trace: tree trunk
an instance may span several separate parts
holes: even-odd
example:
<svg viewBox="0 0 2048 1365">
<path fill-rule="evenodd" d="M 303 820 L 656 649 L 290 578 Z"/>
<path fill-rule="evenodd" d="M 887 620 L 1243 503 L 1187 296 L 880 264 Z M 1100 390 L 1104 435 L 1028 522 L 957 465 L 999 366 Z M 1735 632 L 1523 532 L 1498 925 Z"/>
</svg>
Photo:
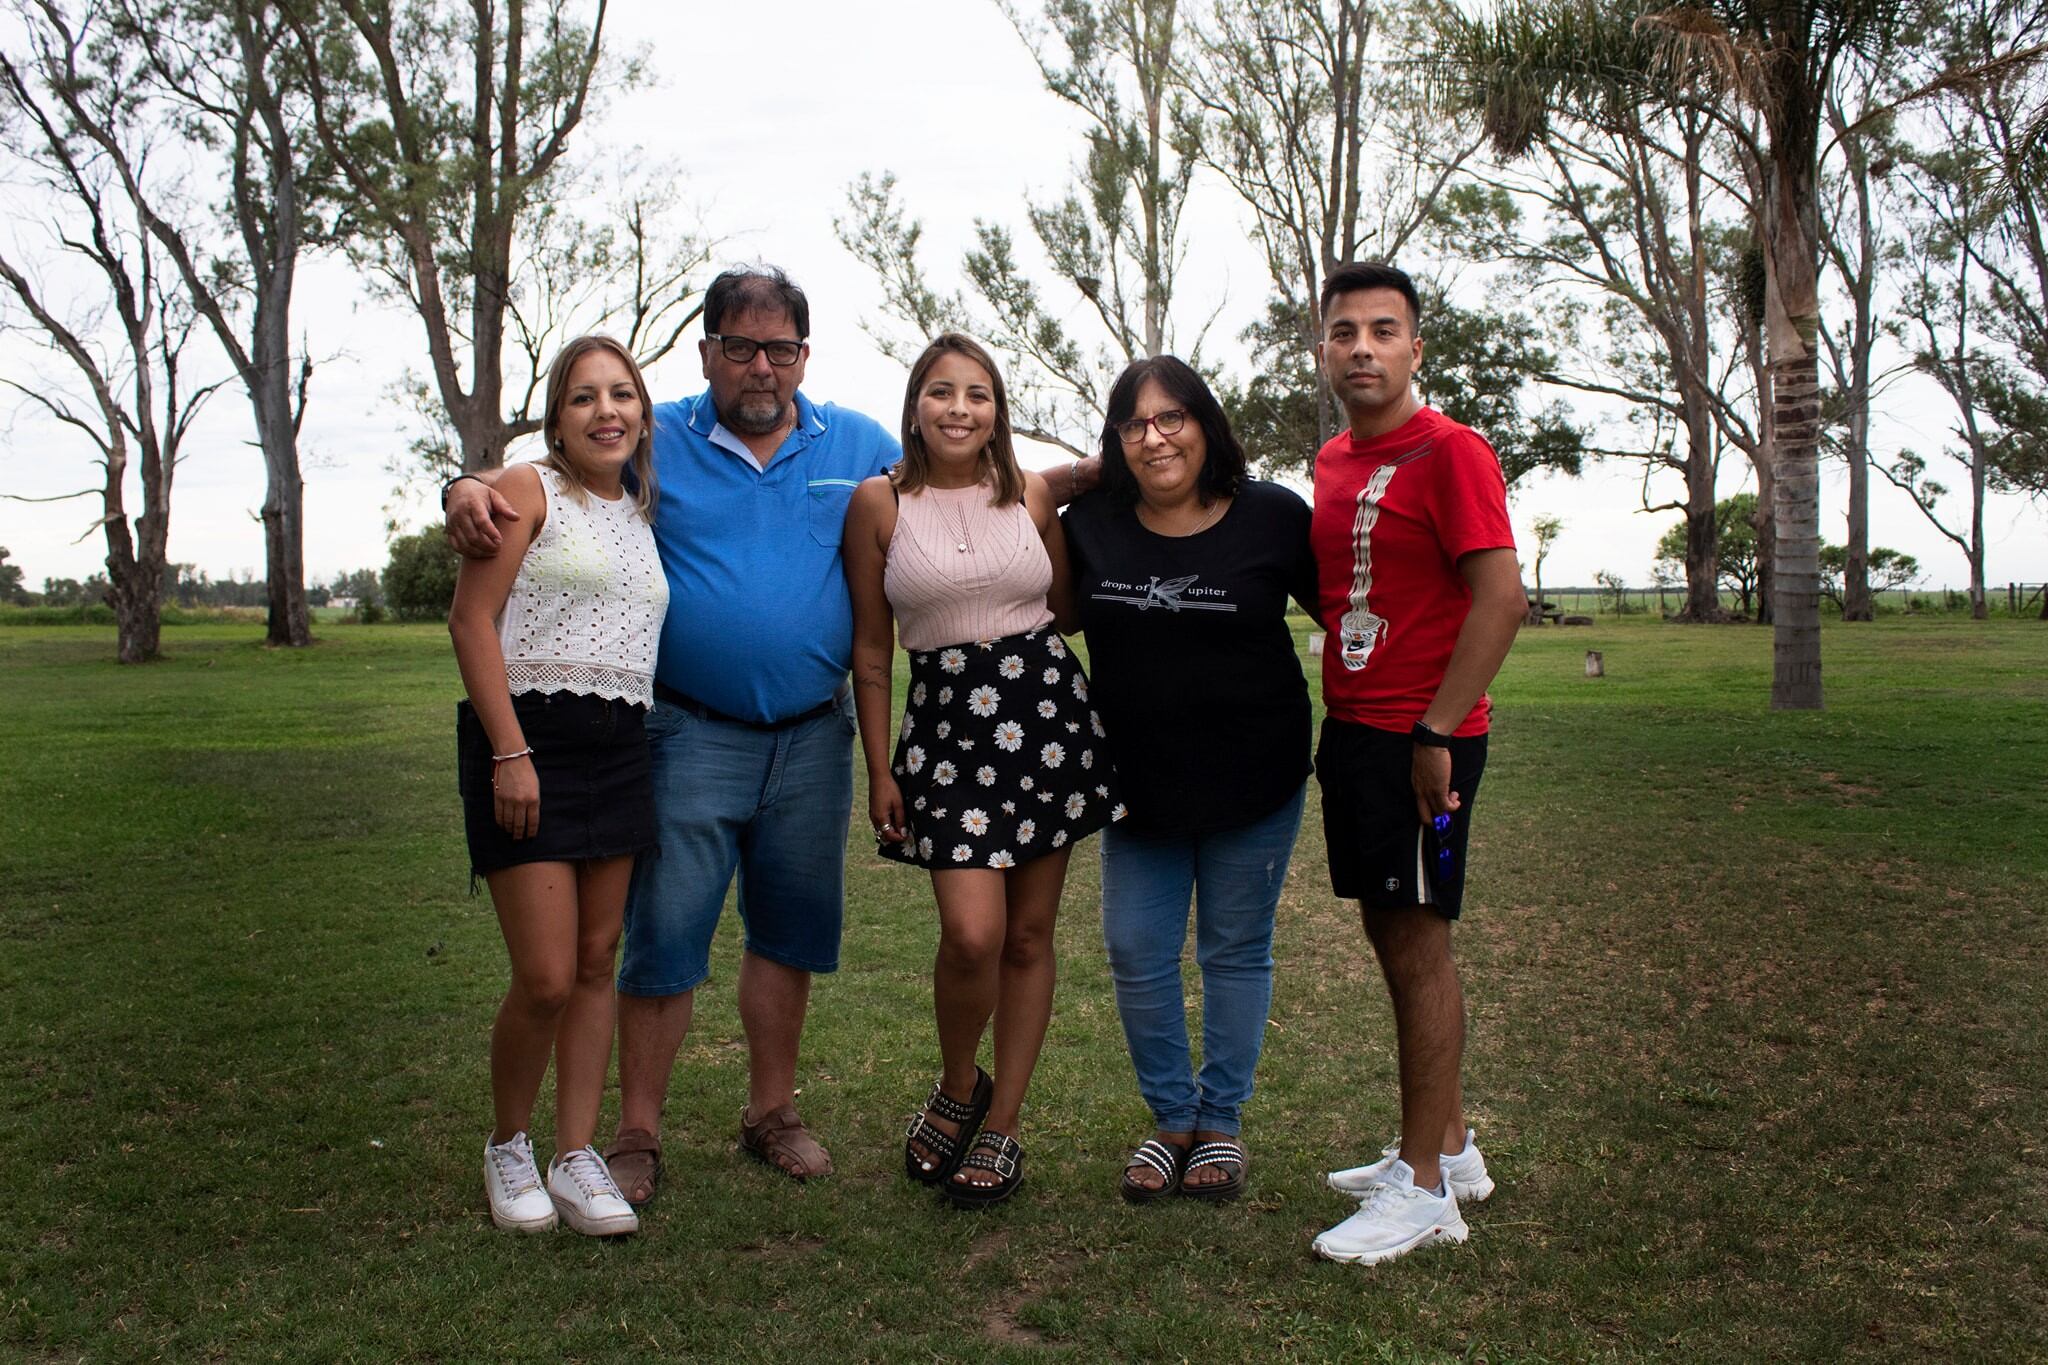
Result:
<svg viewBox="0 0 2048 1365">
<path fill-rule="evenodd" d="M 1687 601 L 1677 620 L 1703 623 L 1724 621 L 1728 619 L 1719 597 L 1719 541 L 1715 499 L 1715 484 L 1718 467 L 1712 418 L 1704 403 L 1687 400 L 1688 454 L 1684 470 L 1686 482 L 1686 555 Z"/>
<path fill-rule="evenodd" d="M 1823 702 L 1820 625 L 1818 463 L 1820 408 L 1817 349 L 1819 317 L 1814 222 L 1814 160 L 1810 147 L 1803 156 L 1785 145 L 1784 130 L 1778 130 L 1769 200 L 1767 319 L 1775 474 L 1773 561 L 1773 709 L 1821 709 Z"/>
<path fill-rule="evenodd" d="M 1869 579 L 1868 511 L 1869 459 L 1867 441 L 1868 414 L 1866 407 L 1859 407 L 1851 414 L 1846 456 L 1849 477 L 1848 486 L 1847 530 L 1842 620 L 1867 622 L 1874 619 L 1874 605 Z"/>
<path fill-rule="evenodd" d="M 1757 469 L 1759 489 L 1756 509 L 1752 521 L 1757 549 L 1757 593 L 1756 624 L 1772 625 L 1775 583 L 1774 558 L 1776 518 L 1775 513 L 1776 481 L 1772 460 L 1775 447 L 1767 444 L 1764 449 L 1765 460 Z"/>
<path fill-rule="evenodd" d="M 121 664 L 149 663 L 161 657 L 161 607 L 152 595 L 116 588 L 110 591 L 111 604 L 115 610 L 117 629 L 117 657 Z"/>
<path fill-rule="evenodd" d="M 1848 159 L 1856 202 L 1858 244 L 1855 273 L 1847 281 L 1852 311 L 1849 364 L 1848 415 L 1845 456 L 1848 472 L 1847 507 L 1842 620 L 1865 622 L 1875 619 L 1869 576 L 1868 496 L 1869 490 L 1869 410 L 1871 398 L 1871 356 L 1877 337 L 1874 295 L 1878 249 L 1866 144 L 1860 134 L 1838 134 Z"/>
<path fill-rule="evenodd" d="M 107 543 L 108 601 L 116 616 L 118 661 L 124 665 L 151 662 L 161 657 L 161 601 L 167 558 L 167 511 L 162 504 L 168 490 L 161 474 L 147 467 L 154 462 L 146 459 L 143 480 L 146 510 L 132 529 L 125 513 L 119 510 L 119 491 L 110 491 L 106 500 L 113 505 L 103 528 Z M 118 456 L 110 464 L 109 490 L 116 490 L 127 460 Z"/>
<path fill-rule="evenodd" d="M 1988 607 L 1985 582 L 1986 543 L 1983 529 L 1986 474 L 1989 459 L 1979 446 L 1972 461 L 1971 472 L 1972 488 L 1971 533 L 1968 551 L 1970 578 L 1969 589 L 1972 618 L 1978 620 L 1988 620 Z"/>
<path fill-rule="evenodd" d="M 266 554 L 268 621 L 266 643 L 272 646 L 303 647 L 311 644 L 310 615 L 306 596 L 303 548 L 303 485 L 294 458 L 288 468 L 280 469 L 266 450 L 268 484 L 262 509 Z"/>
<path fill-rule="evenodd" d="M 251 393 L 266 470 L 266 492 L 261 512 L 265 540 L 268 614 L 266 644 L 278 647 L 304 647 L 313 643 L 305 587 L 303 482 L 299 467 L 291 394 L 289 345 L 282 308 L 256 321 Z M 289 300 L 289 272 L 282 285 Z M 266 337 L 266 323 L 278 334 Z"/>
</svg>

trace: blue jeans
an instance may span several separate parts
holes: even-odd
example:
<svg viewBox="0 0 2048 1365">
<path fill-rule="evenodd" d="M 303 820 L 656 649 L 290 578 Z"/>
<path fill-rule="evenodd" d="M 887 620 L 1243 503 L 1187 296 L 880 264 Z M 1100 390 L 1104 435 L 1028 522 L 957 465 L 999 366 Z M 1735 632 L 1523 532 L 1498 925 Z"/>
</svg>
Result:
<svg viewBox="0 0 2048 1365">
<path fill-rule="evenodd" d="M 645 723 L 651 752 L 658 854 L 637 861 L 626 908 L 618 991 L 633 996 L 665 996 L 691 990 L 708 978 L 710 943 L 736 872 L 747 952 L 798 970 L 823 974 L 837 967 L 843 915 L 843 868 L 852 799 L 852 702 L 844 698 L 833 711 L 784 730 L 766 731 L 701 716 L 659 700 Z"/>
<path fill-rule="evenodd" d="M 1276 908 L 1302 815 L 1305 786 L 1276 811 L 1248 825 L 1200 836 L 1148 837 L 1113 824 L 1102 832 L 1103 927 L 1121 1019 L 1142 1095 L 1161 1131 L 1239 1133 L 1241 1106 L 1250 1098 L 1271 996 L 1271 944 Z M 1192 1069 L 1180 964 L 1192 897 L 1195 903 L 1196 957 L 1203 979 L 1202 1066 L 1198 1077 Z"/>
</svg>

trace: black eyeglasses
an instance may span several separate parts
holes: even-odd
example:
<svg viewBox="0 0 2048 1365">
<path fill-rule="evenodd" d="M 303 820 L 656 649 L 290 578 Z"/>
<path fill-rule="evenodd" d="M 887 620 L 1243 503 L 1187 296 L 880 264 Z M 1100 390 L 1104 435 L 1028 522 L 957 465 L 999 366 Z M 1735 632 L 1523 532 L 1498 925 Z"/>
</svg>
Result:
<svg viewBox="0 0 2048 1365">
<path fill-rule="evenodd" d="M 795 364 L 801 355 L 804 344 L 801 340 L 777 339 L 761 341 L 738 335 L 706 334 L 705 340 L 717 343 L 724 358 L 735 364 L 749 364 L 758 352 L 765 351 L 772 366 L 785 367 Z"/>
<path fill-rule="evenodd" d="M 1140 444 L 1145 438 L 1148 426 L 1154 428 L 1163 436 L 1169 436 L 1180 431 L 1186 423 L 1188 415 L 1184 409 L 1169 409 L 1158 413 L 1149 418 L 1135 418 L 1115 424 L 1114 429 L 1120 441 L 1126 445 Z"/>
<path fill-rule="evenodd" d="M 1431 824 L 1436 836 L 1437 849 L 1435 879 L 1441 882 L 1450 880 L 1455 868 L 1454 854 L 1448 839 L 1453 819 L 1449 813 L 1439 813 L 1432 818 Z"/>
</svg>

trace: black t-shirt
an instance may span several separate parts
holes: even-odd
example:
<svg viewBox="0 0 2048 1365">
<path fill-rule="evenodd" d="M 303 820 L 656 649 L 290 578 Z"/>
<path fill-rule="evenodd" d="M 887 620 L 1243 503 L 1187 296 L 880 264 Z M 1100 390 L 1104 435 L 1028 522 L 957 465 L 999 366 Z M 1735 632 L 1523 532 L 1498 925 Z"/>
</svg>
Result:
<svg viewBox="0 0 2048 1365">
<path fill-rule="evenodd" d="M 1162 537 L 1142 527 L 1134 506 L 1095 492 L 1078 500 L 1063 516 L 1075 591 L 1088 644 L 1093 699 L 1106 727 L 1131 827 L 1144 834 L 1201 834 L 1248 824 L 1278 809 L 1310 773 L 1311 711 L 1307 687 L 1285 616 L 1290 597 L 1312 609 L 1316 580 L 1309 544 L 1310 508 L 1298 494 L 1271 482 L 1249 481 L 1217 522 L 1191 537 Z"/>
</svg>

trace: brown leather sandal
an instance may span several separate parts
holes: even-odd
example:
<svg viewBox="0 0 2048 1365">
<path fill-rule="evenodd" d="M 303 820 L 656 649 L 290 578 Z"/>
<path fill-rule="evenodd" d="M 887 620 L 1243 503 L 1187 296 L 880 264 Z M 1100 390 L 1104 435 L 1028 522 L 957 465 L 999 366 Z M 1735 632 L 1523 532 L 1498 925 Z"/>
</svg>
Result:
<svg viewBox="0 0 2048 1365">
<path fill-rule="evenodd" d="M 643 1129 L 628 1129 L 618 1133 L 614 1143 L 602 1152 L 611 1175 L 627 1202 L 637 1209 L 643 1207 L 651 1201 L 659 1187 L 663 1172 L 661 1144 L 653 1134 Z"/>
<path fill-rule="evenodd" d="M 811 1136 L 792 1105 L 784 1105 L 753 1121 L 748 1120 L 746 1108 L 742 1109 L 739 1145 L 748 1154 L 799 1181 L 833 1173 L 832 1163 L 824 1148 Z"/>
</svg>

